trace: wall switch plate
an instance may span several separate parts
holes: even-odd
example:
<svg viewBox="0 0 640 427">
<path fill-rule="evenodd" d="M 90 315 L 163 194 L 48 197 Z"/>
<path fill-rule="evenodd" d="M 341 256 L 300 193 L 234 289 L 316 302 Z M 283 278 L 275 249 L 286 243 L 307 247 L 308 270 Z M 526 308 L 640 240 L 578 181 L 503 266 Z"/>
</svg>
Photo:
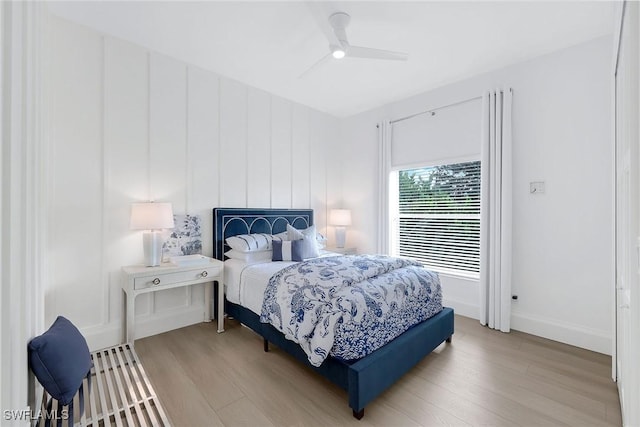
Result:
<svg viewBox="0 0 640 427">
<path fill-rule="evenodd" d="M 538 182 L 530 182 L 530 193 L 533 194 L 537 194 L 544 193 L 545 191 L 545 182 L 541 181 L 536 181 Z"/>
</svg>

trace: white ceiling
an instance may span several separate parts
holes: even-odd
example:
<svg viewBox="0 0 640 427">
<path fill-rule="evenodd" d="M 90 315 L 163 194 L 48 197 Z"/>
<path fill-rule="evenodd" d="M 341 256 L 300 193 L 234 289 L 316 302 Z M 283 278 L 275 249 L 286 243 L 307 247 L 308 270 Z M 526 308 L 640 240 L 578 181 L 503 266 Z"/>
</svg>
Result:
<svg viewBox="0 0 640 427">
<path fill-rule="evenodd" d="M 58 15 L 258 88 L 339 117 L 345 117 L 487 71 L 499 68 L 608 34 L 613 32 L 613 3 L 580 1 L 562 2 L 411 2 L 389 1 L 359 2 L 231 2 L 170 2 L 148 1 L 118 2 L 98 1 L 50 2 L 50 10 Z M 350 13 L 352 19 L 347 31 L 351 44 L 410 53 L 408 62 L 358 59 L 334 60 L 303 78 L 298 76 L 328 52 L 328 43 L 317 22 L 338 9 Z"/>
</svg>

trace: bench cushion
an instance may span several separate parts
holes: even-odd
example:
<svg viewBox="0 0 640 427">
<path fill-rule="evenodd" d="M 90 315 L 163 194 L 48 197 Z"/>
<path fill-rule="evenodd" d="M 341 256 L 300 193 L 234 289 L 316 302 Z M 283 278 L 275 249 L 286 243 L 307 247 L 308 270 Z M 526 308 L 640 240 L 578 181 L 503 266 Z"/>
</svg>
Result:
<svg viewBox="0 0 640 427">
<path fill-rule="evenodd" d="M 77 328 L 67 319 L 59 315 L 52 326 L 43 334 L 32 339 L 28 345 L 30 366 L 38 380 L 49 394 L 52 397 L 63 405 L 67 405 L 71 403 L 83 380 L 90 371 L 92 364 L 90 353 L 86 341 Z"/>
</svg>

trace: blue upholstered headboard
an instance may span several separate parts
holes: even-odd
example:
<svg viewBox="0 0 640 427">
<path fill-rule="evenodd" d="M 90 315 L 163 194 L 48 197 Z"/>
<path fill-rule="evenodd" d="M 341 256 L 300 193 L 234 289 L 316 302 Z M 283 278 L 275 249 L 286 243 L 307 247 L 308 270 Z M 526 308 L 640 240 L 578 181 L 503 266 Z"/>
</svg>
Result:
<svg viewBox="0 0 640 427">
<path fill-rule="evenodd" d="M 274 234 L 286 231 L 287 223 L 298 229 L 303 229 L 313 225 L 313 209 L 262 209 L 240 208 L 213 208 L 213 231 L 214 257 L 224 261 L 224 252 L 229 249 L 225 243 L 225 239 L 238 234 L 261 233 Z"/>
</svg>

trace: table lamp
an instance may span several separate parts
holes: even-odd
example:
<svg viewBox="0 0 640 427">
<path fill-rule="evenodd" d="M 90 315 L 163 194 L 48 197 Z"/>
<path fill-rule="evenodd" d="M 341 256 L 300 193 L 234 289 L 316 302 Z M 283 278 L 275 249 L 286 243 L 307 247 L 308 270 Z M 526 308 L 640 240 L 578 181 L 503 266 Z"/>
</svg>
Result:
<svg viewBox="0 0 640 427">
<path fill-rule="evenodd" d="M 162 249 L 163 241 L 162 230 L 174 228 L 173 212 L 171 203 L 143 202 L 139 203 L 133 203 L 131 209 L 131 215 L 130 228 L 138 230 L 146 230 L 143 235 L 144 262 L 146 266 L 159 266 L 162 260 Z"/>
<path fill-rule="evenodd" d="M 346 232 L 346 226 L 351 225 L 351 211 L 347 209 L 332 209 L 330 212 L 329 224 L 335 226 L 336 248 L 345 248 Z"/>
</svg>

